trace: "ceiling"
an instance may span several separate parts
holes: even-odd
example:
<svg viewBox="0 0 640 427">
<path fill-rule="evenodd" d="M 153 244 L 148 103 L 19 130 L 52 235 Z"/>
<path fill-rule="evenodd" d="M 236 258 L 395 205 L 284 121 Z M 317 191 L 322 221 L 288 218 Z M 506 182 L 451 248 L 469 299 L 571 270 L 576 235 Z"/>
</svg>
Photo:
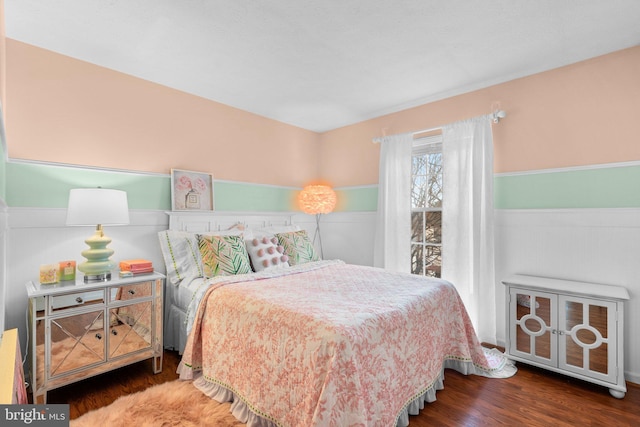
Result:
<svg viewBox="0 0 640 427">
<path fill-rule="evenodd" d="M 640 44 L 640 0 L 492 0 L 474 1 L 450 0 L 135 0 L 4 0 L 7 37 L 300 127 L 321 132 L 608 53 Z"/>
</svg>

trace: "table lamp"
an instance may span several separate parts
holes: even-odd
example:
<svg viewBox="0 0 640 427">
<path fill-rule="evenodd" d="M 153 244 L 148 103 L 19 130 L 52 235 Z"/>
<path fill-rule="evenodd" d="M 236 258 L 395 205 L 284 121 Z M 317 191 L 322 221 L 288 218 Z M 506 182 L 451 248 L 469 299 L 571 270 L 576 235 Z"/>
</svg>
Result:
<svg viewBox="0 0 640 427">
<path fill-rule="evenodd" d="M 95 234 L 84 241 L 90 247 L 81 253 L 87 260 L 78 266 L 78 270 L 84 273 L 84 283 L 111 280 L 111 271 L 117 265 L 109 259 L 114 251 L 106 246 L 113 241 L 103 233 L 103 225 L 124 225 L 129 224 L 129 217 L 127 195 L 125 191 L 99 188 L 70 189 L 66 225 L 77 226 L 96 226 Z"/>
<path fill-rule="evenodd" d="M 304 213 L 310 214 L 316 216 L 316 229 L 313 240 L 315 244 L 316 236 L 318 237 L 320 246 L 321 258 L 324 258 L 320 230 L 320 215 L 332 212 L 336 205 L 337 199 L 335 191 L 329 185 L 309 185 L 304 187 L 298 196 L 298 205 Z"/>
</svg>

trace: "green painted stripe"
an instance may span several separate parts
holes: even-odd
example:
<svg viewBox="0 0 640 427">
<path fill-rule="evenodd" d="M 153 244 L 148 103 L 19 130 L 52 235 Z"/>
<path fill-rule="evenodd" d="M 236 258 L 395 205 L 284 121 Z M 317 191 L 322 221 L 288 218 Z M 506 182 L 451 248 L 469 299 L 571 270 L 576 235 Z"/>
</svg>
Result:
<svg viewBox="0 0 640 427">
<path fill-rule="evenodd" d="M 494 179 L 494 206 L 499 209 L 542 209 L 565 208 L 611 208 L 640 207 L 640 166 L 632 166 L 590 168 L 566 171 L 534 173 L 530 174 L 498 176 Z"/>
<path fill-rule="evenodd" d="M 150 175 L 114 171 L 87 169 L 63 166 L 32 163 L 10 162 L 7 165 L 7 205 L 14 207 L 51 207 L 62 208 L 67 206 L 69 190 L 73 188 L 98 187 L 117 189 L 127 191 L 130 209 L 147 209 L 170 210 L 170 177 L 159 175 Z"/>
<path fill-rule="evenodd" d="M 2 207 L 6 200 L 6 137 L 4 123 L 4 113 L 2 104 L 0 101 L 0 203 Z"/>
<path fill-rule="evenodd" d="M 126 191 L 130 209 L 171 210 L 170 176 L 166 175 L 122 172 L 26 162 L 7 162 L 6 205 L 16 207 L 56 207 L 63 208 L 67 206 L 69 190 L 73 188 L 92 187 L 114 188 Z M 290 188 L 243 183 L 224 182 L 214 182 L 215 210 L 230 211 L 288 211 L 294 209 L 295 190 Z"/>
<path fill-rule="evenodd" d="M 94 169 L 49 164 L 22 162 L 7 162 L 6 166 L 7 170 L 7 205 L 15 207 L 56 207 L 63 208 L 67 206 L 69 190 L 73 188 L 92 187 L 114 188 L 127 191 L 130 209 L 171 210 L 170 176 Z M 214 188 L 215 210 L 220 211 L 237 211 L 276 212 L 297 211 L 296 198 L 298 190 L 288 187 L 221 181 L 215 181 Z M 375 211 L 377 207 L 377 186 L 348 188 L 337 190 L 339 203 L 337 211 Z"/>
<path fill-rule="evenodd" d="M 494 180 L 494 207 L 500 209 L 551 209 L 574 208 L 611 208 L 640 207 L 640 165 L 618 166 L 608 167 L 588 167 L 555 172 L 543 171 L 524 174 L 496 176 Z M 377 186 L 337 190 L 339 203 L 337 211 L 377 211 Z"/>
<path fill-rule="evenodd" d="M 0 200 L 6 201 L 6 163 L 3 149 L 0 143 Z"/>
<path fill-rule="evenodd" d="M 365 187 L 359 187 L 336 189 L 337 201 L 336 211 L 348 212 L 371 211 L 377 211 L 377 197 L 378 193 L 377 186 L 369 186 Z"/>
<path fill-rule="evenodd" d="M 127 191 L 131 209 L 170 210 L 170 175 L 133 173 L 24 162 L 6 162 L 0 159 L 0 178 L 5 178 L 0 181 L 0 195 L 10 207 L 67 207 L 69 189 L 91 187 L 115 188 Z M 565 171 L 496 176 L 494 181 L 495 207 L 501 209 L 606 208 L 640 207 L 640 165 L 576 169 Z M 221 211 L 297 211 L 295 200 L 298 191 L 292 188 L 235 182 L 219 181 L 214 184 L 215 209 Z M 377 211 L 377 186 L 337 188 L 338 201 L 337 212 Z"/>
</svg>

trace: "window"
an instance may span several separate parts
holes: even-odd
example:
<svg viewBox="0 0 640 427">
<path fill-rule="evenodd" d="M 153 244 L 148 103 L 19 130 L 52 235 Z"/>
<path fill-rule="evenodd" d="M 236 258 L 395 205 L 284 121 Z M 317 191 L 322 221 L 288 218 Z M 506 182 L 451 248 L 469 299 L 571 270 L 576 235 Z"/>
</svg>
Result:
<svg viewBox="0 0 640 427">
<path fill-rule="evenodd" d="M 411 210 L 411 272 L 415 274 L 434 277 L 441 277 L 442 255 L 442 202 L 443 198 L 442 189 L 443 176 L 442 163 L 442 134 L 417 139 L 414 141 L 412 157 Z"/>
</svg>

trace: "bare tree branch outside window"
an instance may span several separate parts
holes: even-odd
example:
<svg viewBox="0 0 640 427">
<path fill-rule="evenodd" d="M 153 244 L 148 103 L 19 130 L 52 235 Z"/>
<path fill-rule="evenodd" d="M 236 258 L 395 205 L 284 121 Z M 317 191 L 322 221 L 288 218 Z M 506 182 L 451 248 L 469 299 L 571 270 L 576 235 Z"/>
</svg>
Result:
<svg viewBox="0 0 640 427">
<path fill-rule="evenodd" d="M 436 277 L 441 277 L 442 259 L 441 255 L 442 237 L 442 202 L 443 198 L 442 189 L 442 158 L 441 147 L 414 153 L 412 160 L 412 179 L 411 198 L 412 208 L 411 225 L 412 229 L 411 246 L 411 272 L 415 274 Z"/>
</svg>

